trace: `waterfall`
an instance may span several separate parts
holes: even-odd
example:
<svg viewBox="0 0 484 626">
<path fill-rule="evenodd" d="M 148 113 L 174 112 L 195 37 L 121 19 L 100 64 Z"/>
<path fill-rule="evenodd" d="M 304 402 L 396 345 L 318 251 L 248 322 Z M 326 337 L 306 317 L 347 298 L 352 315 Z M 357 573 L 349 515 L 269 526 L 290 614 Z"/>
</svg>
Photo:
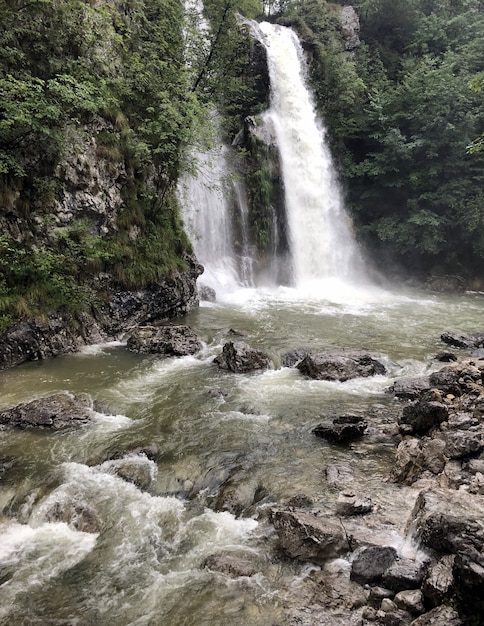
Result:
<svg viewBox="0 0 484 626">
<path fill-rule="evenodd" d="M 192 243 L 196 257 L 206 269 L 199 280 L 204 284 L 213 288 L 217 293 L 231 291 L 239 286 L 237 262 L 233 244 L 233 232 L 230 208 L 231 195 L 226 188 L 229 171 L 226 159 L 226 149 L 222 147 L 205 152 L 199 152 L 194 155 L 197 165 L 196 175 L 186 175 L 180 180 L 179 190 L 185 227 Z"/>
<path fill-rule="evenodd" d="M 274 128 L 281 161 L 293 271 L 293 281 L 296 287 L 303 287 L 324 279 L 340 279 L 348 282 L 356 278 L 361 279 L 362 260 L 352 234 L 350 221 L 344 210 L 341 194 L 328 147 L 325 140 L 326 131 L 317 116 L 315 106 L 305 80 L 306 67 L 303 52 L 295 33 L 288 28 L 264 22 L 252 29 L 266 47 L 271 85 L 271 109 L 265 114 L 270 117 Z"/>
</svg>

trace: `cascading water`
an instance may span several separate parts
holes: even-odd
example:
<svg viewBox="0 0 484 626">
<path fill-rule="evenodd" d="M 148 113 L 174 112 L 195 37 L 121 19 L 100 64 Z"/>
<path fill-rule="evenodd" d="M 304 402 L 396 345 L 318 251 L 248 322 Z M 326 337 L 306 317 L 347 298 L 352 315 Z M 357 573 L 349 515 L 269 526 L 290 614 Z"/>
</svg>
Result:
<svg viewBox="0 0 484 626">
<path fill-rule="evenodd" d="M 197 257 L 205 269 L 200 281 L 219 292 L 231 291 L 239 286 L 237 263 L 232 241 L 233 233 L 230 209 L 230 194 L 226 194 L 226 183 L 229 172 L 226 160 L 224 148 L 203 153 L 201 152 L 195 155 L 198 167 L 197 175 L 185 175 L 180 183 L 179 191 L 182 201 L 182 207 L 185 224 Z"/>
<path fill-rule="evenodd" d="M 352 235 L 350 222 L 345 212 L 330 153 L 325 141 L 326 131 L 318 119 L 313 101 L 305 82 L 305 67 L 302 49 L 294 32 L 288 28 L 264 22 L 254 29 L 267 51 L 271 88 L 271 108 L 266 115 L 270 116 L 277 140 L 284 182 L 285 198 L 295 286 L 299 288 L 323 279 L 338 279 L 349 281 L 357 276 L 361 281 L 362 269 L 362 260 Z"/>
</svg>

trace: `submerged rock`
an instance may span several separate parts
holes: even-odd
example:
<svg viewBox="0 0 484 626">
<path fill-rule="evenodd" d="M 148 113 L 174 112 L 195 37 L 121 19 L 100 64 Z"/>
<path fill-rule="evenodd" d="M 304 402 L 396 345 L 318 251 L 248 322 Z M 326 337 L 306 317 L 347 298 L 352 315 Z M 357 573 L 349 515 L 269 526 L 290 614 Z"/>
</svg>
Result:
<svg viewBox="0 0 484 626">
<path fill-rule="evenodd" d="M 141 326 L 134 330 L 129 336 L 127 340 L 127 347 L 131 351 L 143 354 L 161 354 L 169 356 L 182 356 L 195 354 L 201 350 L 202 345 L 197 335 L 189 326 L 180 325 L 178 326 Z"/>
<path fill-rule="evenodd" d="M 225 369 L 237 373 L 243 373 L 263 369 L 267 369 L 272 367 L 272 362 L 269 356 L 266 352 L 252 348 L 251 346 L 244 342 L 227 342 L 224 346 L 221 354 L 213 360 L 221 369 Z"/>
<path fill-rule="evenodd" d="M 41 429 L 60 430 L 82 426 L 90 422 L 93 416 L 90 397 L 83 394 L 76 396 L 66 393 L 62 393 L 37 399 L 26 403 L 22 403 L 12 408 L 0 412 L 0 423 L 22 429 L 36 428 Z"/>
<path fill-rule="evenodd" d="M 312 432 L 317 436 L 323 438 L 332 443 L 344 444 L 353 441 L 362 437 L 367 429 L 367 423 L 361 416 L 349 415 L 347 416 L 341 416 L 327 423 L 322 423 L 315 427 Z"/>
<path fill-rule="evenodd" d="M 341 516 L 349 516 L 362 515 L 371 512 L 373 509 L 373 503 L 370 497 L 362 495 L 358 495 L 351 492 L 343 492 L 338 497 L 336 504 L 336 513 Z"/>
<path fill-rule="evenodd" d="M 253 563 L 247 559 L 238 556 L 221 554 L 219 555 L 212 555 L 207 558 L 204 563 L 204 567 L 214 571 L 217 571 L 232 577 L 250 577 L 257 573 L 257 570 Z"/>
<path fill-rule="evenodd" d="M 308 354 L 296 367 L 305 375 L 311 378 L 319 380 L 338 381 L 344 382 L 350 379 L 385 374 L 386 369 L 382 363 L 375 359 L 370 353 L 353 351 L 355 352 L 333 352 L 313 354 Z"/>
</svg>

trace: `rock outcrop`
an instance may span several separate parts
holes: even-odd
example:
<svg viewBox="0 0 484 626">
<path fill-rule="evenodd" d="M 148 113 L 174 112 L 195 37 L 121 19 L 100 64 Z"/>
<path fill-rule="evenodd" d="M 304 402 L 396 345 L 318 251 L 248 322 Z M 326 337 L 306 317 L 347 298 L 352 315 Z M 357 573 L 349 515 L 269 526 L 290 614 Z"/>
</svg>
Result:
<svg viewBox="0 0 484 626">
<path fill-rule="evenodd" d="M 129 329 L 135 326 L 174 318 L 187 313 L 197 306 L 198 302 L 196 279 L 203 269 L 193 258 L 187 256 L 188 270 L 175 273 L 158 284 L 136 291 L 125 291 L 110 288 L 106 283 L 106 290 L 111 293 L 109 301 L 90 313 L 81 313 L 74 317 L 58 314 L 52 315 L 48 320 L 34 319 L 19 322 L 7 330 L 0 338 L 0 370 L 15 366 L 27 361 L 44 359 L 78 351 L 84 346 L 120 338 Z"/>
<path fill-rule="evenodd" d="M 44 429 L 56 431 L 82 426 L 90 422 L 93 416 L 90 398 L 84 395 L 75 396 L 67 393 L 63 393 L 37 399 L 26 403 L 22 403 L 12 408 L 0 412 L 0 424 L 7 425 L 21 429 Z"/>
<path fill-rule="evenodd" d="M 339 381 L 343 382 L 358 377 L 367 377 L 386 373 L 385 366 L 368 353 L 355 351 L 347 352 L 326 352 L 311 354 L 307 354 L 303 360 L 299 362 L 296 366 L 302 374 L 314 379 L 332 381 Z"/>
<path fill-rule="evenodd" d="M 195 354 L 201 350 L 202 345 L 196 333 L 189 326 L 140 326 L 129 335 L 127 341 L 127 346 L 129 350 L 142 354 L 160 354 L 168 356 L 182 356 Z"/>
<path fill-rule="evenodd" d="M 225 369 L 237 373 L 243 373 L 258 370 L 267 369 L 272 367 L 272 362 L 269 356 L 266 352 L 252 348 L 251 346 L 244 342 L 227 342 L 224 346 L 221 354 L 213 360 L 221 369 Z"/>
</svg>

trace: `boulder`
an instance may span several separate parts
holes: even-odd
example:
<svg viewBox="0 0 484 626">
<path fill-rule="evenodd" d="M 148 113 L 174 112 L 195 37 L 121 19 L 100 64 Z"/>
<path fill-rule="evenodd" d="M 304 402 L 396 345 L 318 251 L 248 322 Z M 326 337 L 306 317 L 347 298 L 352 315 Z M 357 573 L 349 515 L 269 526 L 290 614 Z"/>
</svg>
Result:
<svg viewBox="0 0 484 626">
<path fill-rule="evenodd" d="M 444 455 L 445 443 L 438 439 L 431 439 L 427 438 L 421 439 L 409 438 L 401 441 L 397 448 L 395 462 L 391 474 L 391 480 L 395 482 L 411 485 L 422 476 L 422 473 L 427 471 L 434 475 L 436 475 L 443 471 L 446 463 L 446 459 Z"/>
<path fill-rule="evenodd" d="M 0 412 L 0 424 L 8 425 L 21 429 L 46 429 L 55 431 L 82 426 L 90 422 L 93 416 L 92 404 L 90 398 L 83 393 L 76 396 L 66 393 L 60 393 L 54 395 L 37 399 L 26 403 L 22 403 L 12 408 Z"/>
<path fill-rule="evenodd" d="M 134 330 L 129 336 L 127 340 L 127 346 L 130 351 L 136 352 L 142 354 L 160 354 L 170 356 L 182 356 L 195 354 L 201 350 L 202 345 L 198 337 L 190 327 L 181 325 L 179 326 L 141 326 Z"/>
<path fill-rule="evenodd" d="M 233 372 L 242 373 L 258 370 L 272 368 L 272 363 L 270 357 L 266 352 L 252 348 L 251 346 L 244 342 L 227 342 L 224 346 L 221 354 L 213 360 L 221 369 L 226 369 Z"/>
<path fill-rule="evenodd" d="M 315 427 L 312 431 L 316 436 L 323 438 L 332 443 L 343 444 L 353 441 L 362 437 L 367 429 L 367 423 L 361 416 L 349 415 L 347 416 L 341 416 L 327 423 L 322 423 Z"/>
<path fill-rule="evenodd" d="M 336 513 L 341 516 L 347 517 L 348 516 L 360 515 L 368 513 L 373 510 L 373 504 L 371 498 L 363 495 L 359 495 L 352 492 L 343 492 L 338 497 L 336 504 Z"/>
<path fill-rule="evenodd" d="M 397 557 L 397 552 L 393 547 L 387 546 L 372 546 L 359 549 L 355 552 L 350 575 L 351 579 L 361 584 L 370 584 L 379 583 L 382 579 L 384 572 L 393 564 Z"/>
<path fill-rule="evenodd" d="M 422 615 L 411 622 L 410 626 L 463 626 L 463 623 L 456 610 L 449 606 L 442 605 L 433 609 L 429 612 Z"/>
<path fill-rule="evenodd" d="M 252 562 L 244 558 L 232 555 L 218 554 L 220 555 L 212 555 L 207 558 L 204 563 L 204 567 L 214 571 L 218 571 L 231 577 L 250 577 L 257 573 L 257 570 Z"/>
<path fill-rule="evenodd" d="M 410 426 L 413 433 L 418 434 L 423 434 L 435 426 L 437 426 L 447 419 L 449 414 L 449 410 L 447 406 L 441 402 L 431 401 L 427 401 L 424 397 L 416 402 L 404 407 L 402 416 L 399 422 Z"/>
<path fill-rule="evenodd" d="M 96 512 L 85 502 L 67 500 L 54 502 L 50 508 L 46 511 L 45 516 L 47 522 L 64 522 L 76 530 L 89 533 L 98 533 L 101 529 L 101 523 L 97 516 Z"/>
<path fill-rule="evenodd" d="M 484 333 L 480 332 L 460 333 L 456 333 L 444 332 L 440 337 L 443 342 L 449 345 L 460 348 L 466 348 L 470 349 L 475 348 L 484 348 Z"/>
<path fill-rule="evenodd" d="M 199 285 L 198 290 L 199 299 L 202 301 L 215 302 L 216 300 L 216 293 L 214 289 L 206 285 Z"/>
<path fill-rule="evenodd" d="M 387 392 L 392 394 L 401 399 L 415 400 L 421 397 L 424 392 L 429 391 L 431 387 L 429 377 L 425 376 L 426 377 L 417 377 L 407 378 L 395 381 L 390 387 L 386 389 Z"/>
<path fill-rule="evenodd" d="M 302 348 L 300 348 L 288 352 L 282 355 L 282 366 L 285 367 L 291 368 L 295 367 L 308 355 L 308 351 Z"/>
<path fill-rule="evenodd" d="M 457 603 L 462 615 L 466 617 L 469 624 L 482 624 L 484 616 L 484 599 L 483 595 L 484 585 L 484 559 L 482 559 L 480 564 L 475 562 L 466 556 L 458 553 L 454 562 L 453 572 L 455 584 L 455 591 Z"/>
<path fill-rule="evenodd" d="M 423 581 L 426 569 L 426 563 L 413 561 L 408 559 L 398 559 L 383 574 L 382 582 L 385 587 L 396 592 L 407 590 L 418 589 Z"/>
<path fill-rule="evenodd" d="M 276 529 L 281 547 L 291 558 L 295 558 L 301 561 L 321 564 L 330 559 L 337 558 L 349 550 L 348 540 L 340 524 L 320 515 L 316 512 L 304 510 L 292 509 L 288 510 L 273 510 L 270 515 L 270 519 Z"/>
<path fill-rule="evenodd" d="M 472 427 L 467 430 L 448 430 L 438 435 L 440 439 L 444 442 L 445 448 L 445 455 L 450 459 L 466 459 L 471 456 L 475 456 L 484 450 L 484 424 L 479 424 L 478 426 Z"/>
<path fill-rule="evenodd" d="M 414 508 L 410 516 L 407 526 L 411 532 L 413 539 L 419 542 L 422 546 L 443 554 L 460 554 L 478 562 L 483 559 L 482 554 L 484 547 L 484 498 L 480 496 L 467 494 L 462 490 L 428 489 L 421 492 L 417 498 Z"/>
<path fill-rule="evenodd" d="M 396 594 L 394 601 L 397 607 L 410 613 L 416 615 L 422 615 L 425 611 L 422 592 L 418 589 L 412 590 L 405 590 Z"/>
<path fill-rule="evenodd" d="M 439 606 L 441 604 L 452 596 L 454 587 L 453 570 L 455 555 L 446 555 L 441 558 L 429 566 L 421 588 L 427 605 L 433 607 Z"/>
<path fill-rule="evenodd" d="M 344 352 L 308 354 L 296 367 L 305 375 L 312 379 L 332 381 L 345 381 L 359 377 L 367 377 L 381 374 L 385 374 L 386 370 L 383 364 L 374 358 L 367 352 Z"/>
</svg>

